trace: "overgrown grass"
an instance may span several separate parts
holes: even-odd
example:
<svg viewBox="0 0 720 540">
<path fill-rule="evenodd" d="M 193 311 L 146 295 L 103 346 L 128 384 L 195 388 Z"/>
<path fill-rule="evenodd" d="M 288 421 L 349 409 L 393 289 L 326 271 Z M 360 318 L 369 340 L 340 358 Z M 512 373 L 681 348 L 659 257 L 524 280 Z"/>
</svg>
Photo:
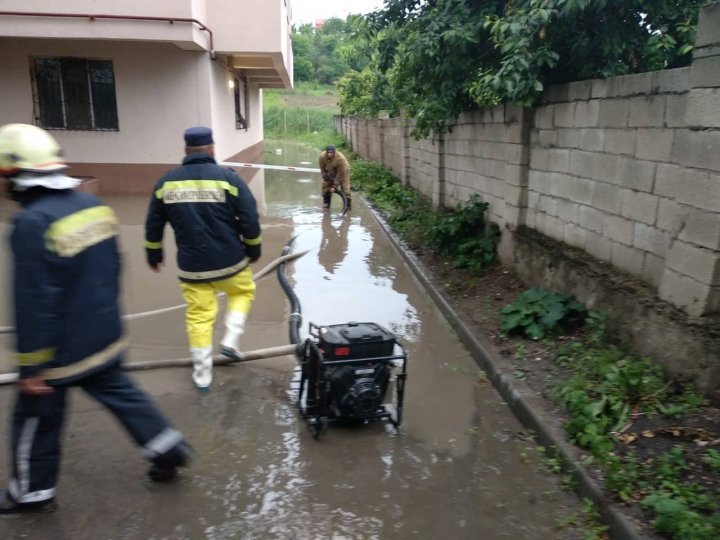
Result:
<svg viewBox="0 0 720 540">
<path fill-rule="evenodd" d="M 265 137 L 269 139 L 280 139 L 296 141 L 317 147 L 321 147 L 338 137 L 335 129 L 334 118 L 338 111 L 337 107 L 333 105 L 335 88 L 312 83 L 300 83 L 292 90 L 266 90 L 263 94 L 263 105 Z M 329 95 L 331 99 L 321 99 Z"/>
</svg>

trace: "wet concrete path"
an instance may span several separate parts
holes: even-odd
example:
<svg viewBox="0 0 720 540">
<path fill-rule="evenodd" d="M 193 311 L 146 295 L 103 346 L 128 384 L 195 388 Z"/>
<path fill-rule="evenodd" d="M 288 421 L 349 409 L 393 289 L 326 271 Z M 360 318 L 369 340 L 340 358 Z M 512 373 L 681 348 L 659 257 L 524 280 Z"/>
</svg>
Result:
<svg viewBox="0 0 720 540">
<path fill-rule="evenodd" d="M 99 406 L 77 391 L 72 393 L 58 493 L 60 510 L 51 515 L 0 517 L 0 538 L 107 539 L 379 539 L 384 538 L 459 539 L 580 539 L 579 531 L 555 528 L 558 521 L 580 510 L 576 497 L 560 490 L 557 478 L 546 472 L 532 441 L 482 374 L 358 198 L 350 216 L 322 215 L 318 174 L 273 171 L 243 172 L 258 200 L 263 222 L 263 257 L 256 271 L 276 257 L 291 238 L 296 237 L 294 250 L 313 250 L 287 268 L 286 273 L 300 301 L 303 315 L 302 336 L 307 335 L 307 323 L 332 324 L 354 321 L 374 321 L 394 331 L 408 351 L 409 363 L 404 422 L 399 433 L 383 422 L 355 428 L 332 426 L 326 436 L 315 441 L 296 409 L 293 382 L 295 359 L 290 356 L 216 368 L 212 392 L 200 396 L 193 389 L 188 368 L 132 374 L 196 448 L 197 459 L 174 485 L 155 485 L 144 479 L 147 466 L 117 423 Z M 166 248 L 167 266 L 161 274 L 152 274 L 145 266 L 142 244 L 145 198 L 106 198 L 121 216 L 124 259 L 125 312 L 135 313 L 182 304 L 171 247 Z M 260 281 L 243 346 L 247 350 L 287 344 L 290 305 L 274 274 Z M 187 357 L 182 310 L 127 323 L 132 346 L 128 361 Z M 0 386 L 0 485 L 8 478 L 8 427 L 14 388 Z M 282 153 L 267 152 L 270 163 L 316 167 L 316 154 L 290 145 L 275 145 Z M 0 335 L 0 368 L 10 370 L 11 335 Z M 0 314 L 0 326 L 12 324 L 6 307 Z M 0 264 L 0 279 L 8 279 L 6 255 Z M 7 206 L 2 205 L 2 234 L 7 233 Z M 2 289 L 0 306 L 8 306 L 7 288 Z"/>
</svg>

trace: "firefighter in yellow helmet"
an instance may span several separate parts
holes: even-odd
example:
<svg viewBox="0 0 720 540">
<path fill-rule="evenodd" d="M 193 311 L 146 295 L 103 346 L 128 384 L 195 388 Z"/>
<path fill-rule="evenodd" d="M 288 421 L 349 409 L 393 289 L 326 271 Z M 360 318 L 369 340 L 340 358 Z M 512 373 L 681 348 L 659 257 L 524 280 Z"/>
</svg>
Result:
<svg viewBox="0 0 720 540">
<path fill-rule="evenodd" d="M 67 168 L 59 143 L 48 133 L 38 127 L 22 124 L 0 126 L 0 176 L 7 178 L 11 196 L 23 206 L 14 218 L 10 241 L 11 246 L 16 344 L 19 377 L 12 421 L 12 466 L 8 489 L 0 491 L 0 514 L 53 509 L 61 455 L 61 436 L 69 387 L 79 386 L 113 413 L 152 462 L 148 475 L 153 481 L 169 480 L 176 475 L 177 467 L 187 464 L 192 452 L 181 434 L 171 427 L 149 398 L 120 368 L 127 344 L 124 338 L 119 305 L 121 263 L 117 240 L 119 225 L 113 210 L 93 195 L 72 189 L 80 182 L 64 174 Z"/>
</svg>

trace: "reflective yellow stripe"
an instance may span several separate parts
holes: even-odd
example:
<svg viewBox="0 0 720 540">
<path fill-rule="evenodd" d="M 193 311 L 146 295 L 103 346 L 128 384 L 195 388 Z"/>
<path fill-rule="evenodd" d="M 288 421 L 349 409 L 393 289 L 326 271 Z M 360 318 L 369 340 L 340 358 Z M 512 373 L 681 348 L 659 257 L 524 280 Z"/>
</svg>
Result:
<svg viewBox="0 0 720 540">
<path fill-rule="evenodd" d="M 18 366 L 32 366 L 44 363 L 49 361 L 54 357 L 56 350 L 55 348 L 44 348 L 32 352 L 22 353 L 17 353 L 16 358 L 16 362 Z"/>
<path fill-rule="evenodd" d="M 257 245 L 261 244 L 262 240 L 261 235 L 257 237 L 252 239 L 246 238 L 243 239 L 244 244 L 249 245 Z"/>
<path fill-rule="evenodd" d="M 190 189 L 222 189 L 227 191 L 234 196 L 238 196 L 238 188 L 226 181 L 220 180 L 183 180 L 179 181 L 168 181 L 164 182 L 162 187 L 155 192 L 155 198 L 162 199 L 167 191 Z"/>
<path fill-rule="evenodd" d="M 112 209 L 107 206 L 97 206 L 73 213 L 52 223 L 45 234 L 46 245 L 49 250 L 63 257 L 71 257 L 94 245 L 117 235 L 119 227 L 118 221 Z"/>
<path fill-rule="evenodd" d="M 123 337 L 101 351 L 80 361 L 70 365 L 61 367 L 46 369 L 40 373 L 40 377 L 46 380 L 53 380 L 62 379 L 77 375 L 103 364 L 127 348 L 128 344 Z"/>
<path fill-rule="evenodd" d="M 238 263 L 227 268 L 211 271 L 197 272 L 181 271 L 179 273 L 179 277 L 194 280 L 208 280 L 224 278 L 234 273 L 236 273 L 248 266 L 249 259 L 246 257 Z"/>
<path fill-rule="evenodd" d="M 145 241 L 144 243 L 144 247 L 150 249 L 162 249 L 162 242 L 155 242 Z"/>
</svg>

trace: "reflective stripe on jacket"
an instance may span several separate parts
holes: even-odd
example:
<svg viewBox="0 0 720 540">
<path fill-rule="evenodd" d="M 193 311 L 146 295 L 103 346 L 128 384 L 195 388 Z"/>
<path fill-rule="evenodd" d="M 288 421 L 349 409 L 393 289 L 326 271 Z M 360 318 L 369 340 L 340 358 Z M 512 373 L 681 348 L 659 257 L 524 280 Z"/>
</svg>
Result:
<svg viewBox="0 0 720 540">
<path fill-rule="evenodd" d="M 71 190 L 49 190 L 43 189 L 23 201 L 24 209 L 15 216 L 11 236 L 11 246 L 13 254 L 13 288 L 15 311 L 17 362 L 22 378 L 39 375 L 54 384 L 79 378 L 120 360 L 125 345 L 122 339 L 122 324 L 119 309 L 119 284 L 121 263 L 117 242 L 119 226 L 114 211 L 92 195 Z"/>
<path fill-rule="evenodd" d="M 155 185 L 146 220 L 146 249 L 161 249 L 165 224 L 169 222 L 174 231 L 177 247 L 177 260 L 180 280 L 188 282 L 204 282 L 225 279 L 237 273 L 247 266 L 249 260 L 259 259 L 261 247 L 260 227 L 255 199 L 244 181 L 231 169 L 220 167 L 208 153 L 193 153 L 184 158 L 182 166 L 166 173 Z"/>
</svg>

